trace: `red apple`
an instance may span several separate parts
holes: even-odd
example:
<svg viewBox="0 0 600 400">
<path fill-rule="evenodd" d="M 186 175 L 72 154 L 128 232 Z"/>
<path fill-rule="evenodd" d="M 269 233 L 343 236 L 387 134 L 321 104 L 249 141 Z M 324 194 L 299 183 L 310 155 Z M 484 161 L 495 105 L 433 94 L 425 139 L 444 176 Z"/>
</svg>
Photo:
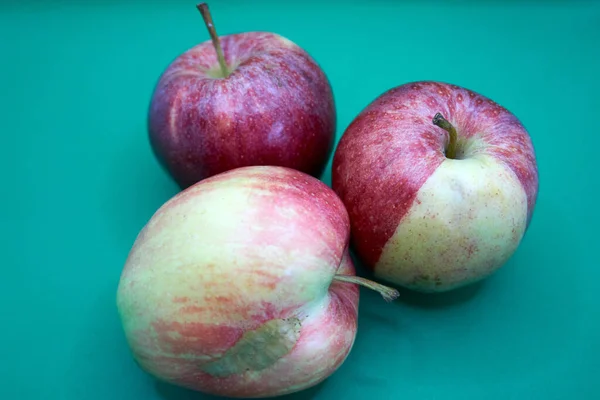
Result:
<svg viewBox="0 0 600 400">
<path fill-rule="evenodd" d="M 358 115 L 344 133 L 335 152 L 332 169 L 332 186 L 347 207 L 352 225 L 352 242 L 358 256 L 377 278 L 419 291 L 430 292 L 451 290 L 483 279 L 501 267 L 517 249 L 530 222 L 536 201 L 538 188 L 538 173 L 534 149 L 528 132 L 511 112 L 482 95 L 458 86 L 436 82 L 414 82 L 391 89 L 377 98 Z"/>
<path fill-rule="evenodd" d="M 379 291 L 388 301 L 399 295 L 396 291 L 356 276 L 348 248 L 350 225 L 347 213 L 341 201 L 330 188 L 317 179 L 293 169 L 271 166 L 254 166 L 234 169 L 206 179 L 177 194 L 158 210 L 139 234 L 126 261 L 118 288 L 117 304 L 126 337 L 135 358 L 142 368 L 159 379 L 181 386 L 216 395 L 236 397 L 267 397 L 299 391 L 323 381 L 343 363 L 353 346 L 357 328 L 358 284 Z"/>
<path fill-rule="evenodd" d="M 305 50 L 278 34 L 265 32 L 249 32 L 217 37 L 206 3 L 197 6 L 202 13 L 213 39 L 199 44 L 180 55 L 166 68 L 155 87 L 151 100 L 148 119 L 150 143 L 154 153 L 162 165 L 182 188 L 213 175 L 238 167 L 256 165 L 272 165 L 293 168 L 316 177 L 321 175 L 333 150 L 336 126 L 336 114 L 332 90 L 324 72 Z"/>
</svg>

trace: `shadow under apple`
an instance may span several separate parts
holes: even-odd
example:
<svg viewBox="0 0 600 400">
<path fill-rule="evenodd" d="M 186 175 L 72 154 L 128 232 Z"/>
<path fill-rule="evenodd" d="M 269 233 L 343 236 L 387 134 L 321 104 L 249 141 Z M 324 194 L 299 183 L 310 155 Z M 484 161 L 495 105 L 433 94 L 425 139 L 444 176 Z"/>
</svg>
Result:
<svg viewBox="0 0 600 400">
<path fill-rule="evenodd" d="M 425 293 L 403 288 L 398 288 L 400 295 L 398 300 L 407 305 L 420 308 L 442 308 L 456 306 L 470 301 L 476 296 L 485 285 L 485 281 L 479 281 L 460 288 L 454 289 L 446 292 L 436 293 Z"/>
<path fill-rule="evenodd" d="M 155 379 L 155 389 L 159 397 L 165 400 L 228 400 L 233 398 L 210 395 L 184 388 L 161 381 Z M 299 392 L 270 398 L 274 400 L 306 400 L 315 398 L 317 394 L 327 382 L 326 380 L 317 385 Z"/>
</svg>

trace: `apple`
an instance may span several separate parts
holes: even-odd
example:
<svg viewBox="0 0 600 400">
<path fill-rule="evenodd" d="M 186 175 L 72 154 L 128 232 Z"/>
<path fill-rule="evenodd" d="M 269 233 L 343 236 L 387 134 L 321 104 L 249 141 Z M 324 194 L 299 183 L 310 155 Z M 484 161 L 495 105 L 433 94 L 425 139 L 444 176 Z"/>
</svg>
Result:
<svg viewBox="0 0 600 400">
<path fill-rule="evenodd" d="M 384 92 L 359 113 L 343 133 L 333 158 L 332 171 L 332 187 L 344 203 L 350 216 L 352 235 L 351 244 L 358 258 L 381 281 L 422 292 L 439 292 L 452 290 L 484 279 L 500 268 L 516 251 L 531 221 L 538 193 L 538 174 L 536 158 L 531 139 L 524 126 L 510 111 L 488 98 L 471 90 L 442 82 L 422 81 L 404 84 Z"/>
<path fill-rule="evenodd" d="M 398 291 L 357 276 L 349 252 L 350 221 L 344 205 L 331 189 L 316 178 L 296 170 L 277 166 L 248 166 L 227 171 L 205 179 L 178 193 L 159 208 L 138 235 L 127 258 L 117 290 L 117 306 L 128 345 L 141 368 L 157 378 L 172 384 L 215 395 L 234 397 L 268 397 L 300 391 L 326 379 L 345 361 L 355 341 L 359 297 L 358 284 L 377 291 L 388 301 L 398 297 Z"/>
<path fill-rule="evenodd" d="M 247 32 L 218 37 L 206 3 L 197 6 L 202 14 L 212 39 L 197 45 L 179 55 L 167 67 L 160 77 L 153 91 L 148 113 L 148 129 L 151 148 L 159 162 L 182 189 L 208 177 L 241 166 L 269 165 L 293 168 L 320 178 L 333 151 L 336 127 L 336 113 L 332 88 L 324 72 L 305 50 L 278 34 L 266 32 Z"/>
</svg>

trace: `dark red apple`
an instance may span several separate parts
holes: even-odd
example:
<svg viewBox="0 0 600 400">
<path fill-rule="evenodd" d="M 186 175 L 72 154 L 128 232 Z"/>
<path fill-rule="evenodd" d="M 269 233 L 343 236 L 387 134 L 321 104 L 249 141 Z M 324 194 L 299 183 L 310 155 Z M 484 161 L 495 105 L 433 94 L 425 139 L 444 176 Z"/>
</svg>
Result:
<svg viewBox="0 0 600 400">
<path fill-rule="evenodd" d="M 190 49 L 179 56 L 168 66 L 160 78 L 152 95 L 148 118 L 150 143 L 155 155 L 177 183 L 183 188 L 208 177 L 237 167 L 257 165 L 268 165 L 289 167 L 316 177 L 321 175 L 333 150 L 336 126 L 336 115 L 333 94 L 328 79 L 320 67 L 305 50 L 278 34 L 265 32 L 248 32 L 218 37 L 206 4 L 199 4 L 197 8 L 201 11 L 212 38 Z"/>
<path fill-rule="evenodd" d="M 440 82 L 414 82 L 391 89 L 377 98 L 358 115 L 343 134 L 334 156 L 332 171 L 332 186 L 347 207 L 352 225 L 352 242 L 358 256 L 380 279 L 423 292 L 446 291 L 481 280 L 500 268 L 515 252 L 531 220 L 537 197 L 538 175 L 535 153 L 530 136 L 519 120 L 509 111 L 488 98 L 464 88 Z"/>
</svg>

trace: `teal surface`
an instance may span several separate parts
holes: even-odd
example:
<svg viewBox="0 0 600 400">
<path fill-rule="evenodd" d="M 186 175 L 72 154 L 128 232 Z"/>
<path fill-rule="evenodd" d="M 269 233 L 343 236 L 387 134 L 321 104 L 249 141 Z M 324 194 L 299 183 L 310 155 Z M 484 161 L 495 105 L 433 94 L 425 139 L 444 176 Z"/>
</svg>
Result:
<svg viewBox="0 0 600 400">
<path fill-rule="evenodd" d="M 600 291 L 598 175 L 600 88 L 600 4 L 596 2 L 465 2 L 321 1 L 294 2 L 258 1 L 214 1 L 209 4 L 220 35 L 249 30 L 276 31 L 301 45 L 321 64 L 331 81 L 338 105 L 338 137 L 357 113 L 383 91 L 408 81 L 430 79 L 451 82 L 485 94 L 514 112 L 529 129 L 537 151 L 540 175 L 540 192 L 532 225 L 516 254 L 499 272 L 480 285 L 442 296 L 421 296 L 404 292 L 398 301 L 386 305 L 377 294 L 362 291 L 358 336 L 352 353 L 340 369 L 322 385 L 289 398 L 474 399 L 600 399 Z M 0 399 L 120 400 L 125 399 L 205 399 L 200 395 L 156 382 L 135 366 L 122 333 L 115 306 L 115 294 L 122 266 L 138 231 L 162 203 L 177 192 L 176 186 L 159 167 L 150 150 L 145 132 L 145 117 L 151 91 L 160 73 L 176 55 L 209 37 L 193 1 L 85 1 L 5 2 L 0 3 L 0 105 L 2 145 L 2 254 L 0 356 Z M 330 168 L 322 179 L 330 184 Z"/>
</svg>

